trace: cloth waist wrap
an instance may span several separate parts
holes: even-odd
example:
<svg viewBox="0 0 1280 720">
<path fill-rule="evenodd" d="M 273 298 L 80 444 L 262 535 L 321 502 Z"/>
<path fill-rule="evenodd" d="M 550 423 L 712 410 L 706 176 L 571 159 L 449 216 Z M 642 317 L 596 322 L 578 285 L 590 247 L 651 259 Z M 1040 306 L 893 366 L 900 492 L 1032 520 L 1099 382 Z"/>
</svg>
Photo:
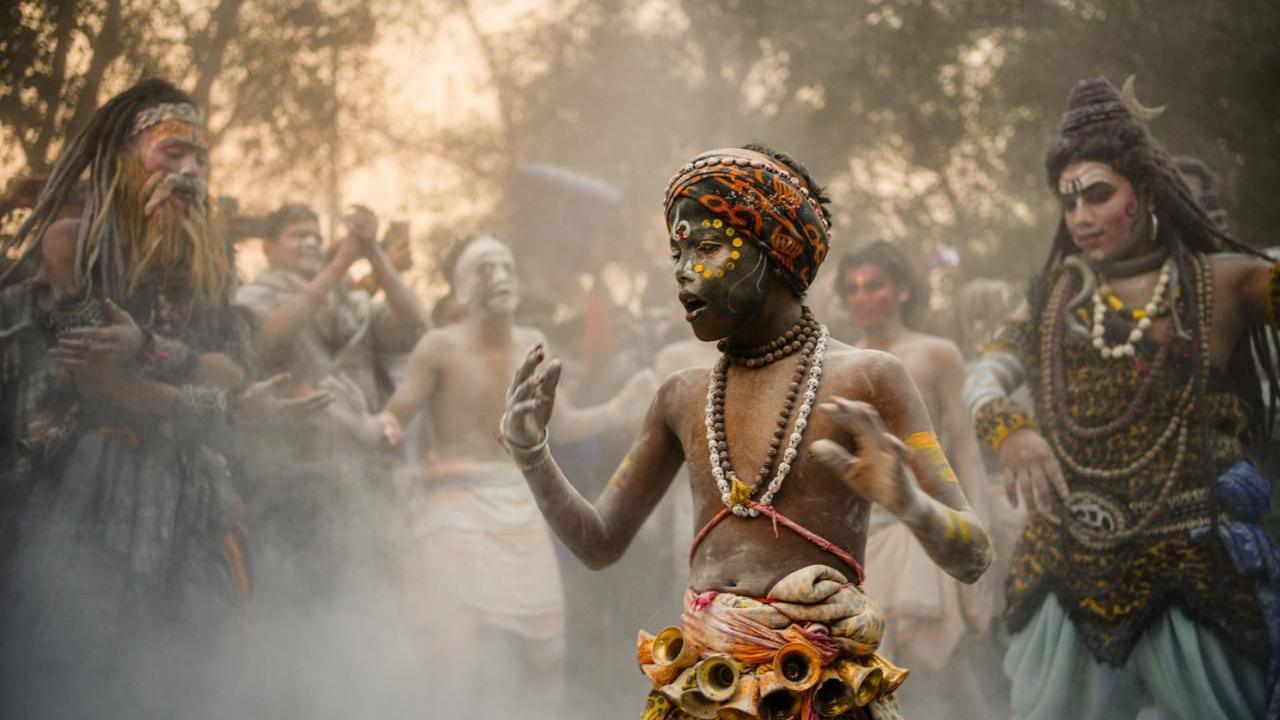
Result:
<svg viewBox="0 0 1280 720">
<path fill-rule="evenodd" d="M 837 690 L 830 682 L 850 681 L 859 668 L 879 668 L 878 676 L 855 707 L 840 710 L 840 717 L 900 718 L 893 694 L 907 674 L 876 653 L 884 631 L 884 616 L 878 605 L 839 571 L 826 565 L 812 565 L 786 575 L 762 599 L 716 591 L 686 592 L 680 627 L 663 630 L 656 637 L 641 630 L 636 654 L 642 671 L 655 685 L 641 720 L 674 719 L 688 717 L 818 717 L 826 699 Z M 737 675 L 727 696 L 716 700 L 703 682 L 715 663 L 728 661 Z M 780 649 L 808 659 L 799 672 L 780 660 Z M 793 704 L 792 713 L 772 714 L 778 704 Z M 721 672 L 721 685 L 728 680 Z"/>
<path fill-rule="evenodd" d="M 565 632 L 565 614 L 559 566 L 550 532 L 523 477 L 513 468 L 458 476 L 445 480 L 433 481 L 418 514 L 407 590 L 411 596 L 423 597 L 423 613 L 460 627 L 463 619 L 506 630 L 530 639 L 558 638 Z"/>
</svg>

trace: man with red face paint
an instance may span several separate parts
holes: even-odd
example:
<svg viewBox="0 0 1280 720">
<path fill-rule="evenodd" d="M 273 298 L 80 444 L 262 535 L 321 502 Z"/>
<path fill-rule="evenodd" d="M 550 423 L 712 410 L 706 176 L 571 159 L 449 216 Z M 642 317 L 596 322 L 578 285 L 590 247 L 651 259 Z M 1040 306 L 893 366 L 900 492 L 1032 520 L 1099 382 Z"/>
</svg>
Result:
<svg viewBox="0 0 1280 720">
<path fill-rule="evenodd" d="M 700 341 L 718 341 L 722 356 L 713 369 L 692 368 L 673 373 L 658 392 L 634 444 L 594 504 L 580 496 L 546 450 L 561 366 L 539 344 L 531 347 L 511 384 L 501 427 L 505 442 L 557 536 L 589 567 L 601 568 L 617 560 L 662 496 L 682 463 L 687 463 L 697 526 L 681 624 L 653 636 L 641 633 L 636 656 L 653 686 L 642 718 L 794 716 L 868 714 L 875 718 L 900 717 L 894 693 L 906 674 L 876 652 L 883 632 L 883 613 L 862 591 L 862 553 L 870 506 L 877 503 L 908 525 L 934 561 L 965 583 L 977 580 L 991 560 L 987 535 L 968 505 L 935 439 L 925 405 L 901 363 L 888 354 L 851 348 L 834 341 L 803 304 L 803 296 L 829 248 L 829 217 L 822 190 L 795 159 L 761 145 L 704 152 L 678 170 L 667 189 L 665 206 L 673 270 L 687 320 Z"/>
<path fill-rule="evenodd" d="M 431 428 L 430 449 L 421 465 L 424 472 L 421 501 L 417 503 L 403 586 L 406 607 L 430 645 L 450 648 L 447 667 L 440 667 L 445 706 L 467 706 L 482 714 L 509 715 L 517 712 L 558 716 L 563 683 L 565 600 L 553 541 L 529 491 L 493 434 L 506 400 L 497 378 L 504 377 L 519 365 L 519 347 L 546 342 L 540 330 L 514 323 L 521 292 L 515 257 L 505 242 L 483 233 L 463 241 L 451 251 L 448 276 L 467 316 L 460 322 L 426 332 L 411 353 L 405 377 L 380 414 L 380 435 L 392 447 L 402 440 L 401 428 L 425 411 Z M 634 424 L 657 383 L 650 372 L 634 375 L 615 398 L 596 406 L 578 408 L 566 403 L 556 425 L 564 442 L 576 442 L 617 426 Z M 507 693 L 490 693 L 495 668 L 500 668 Z"/>
<path fill-rule="evenodd" d="M 988 632 L 994 608 L 994 587 L 986 577 L 970 587 L 957 582 L 936 566 L 912 536 L 910 529 L 879 507 L 872 509 L 866 555 L 869 572 L 865 590 L 880 603 L 888 619 L 884 647 L 907 664 L 917 676 L 901 693 L 902 708 L 911 717 L 937 717 L 951 713 L 965 717 L 994 716 L 1000 700 L 989 696 L 1002 690 L 982 675 L 990 660 L 981 656 L 980 638 Z M 968 500 L 986 521 L 987 491 L 980 449 L 963 401 L 964 365 L 960 350 L 949 340 L 917 331 L 912 327 L 927 304 L 927 294 L 905 254 L 895 245 L 881 239 L 843 256 L 835 286 L 848 310 L 853 326 L 862 331 L 861 347 L 890 353 L 901 361 L 923 397 Z"/>
<path fill-rule="evenodd" d="M 22 251 L 23 263 L 42 259 L 53 293 L 30 293 L 21 313 L 0 309 L 3 421 L 21 451 L 14 477 L 30 488 L 20 500 L 18 540 L 0 570 L 0 692 L 7 717 L 182 717 L 179 703 L 201 688 L 197 681 L 169 697 L 180 667 L 184 681 L 202 677 L 200 664 L 212 643 L 238 629 L 249 591 L 227 455 L 235 446 L 234 424 L 281 408 L 265 383 L 241 391 L 252 342 L 250 323 L 230 306 L 234 267 L 208 202 L 207 132 L 188 96 L 162 80 L 145 80 L 107 102 L 60 157 L 33 213 L 1 251 Z M 86 171 L 90 188 L 81 221 L 54 222 Z M 325 400 L 312 397 L 295 406 L 303 411 Z M 74 235 L 74 253 L 63 245 Z"/>
<path fill-rule="evenodd" d="M 1164 718 L 1280 718 L 1280 548 L 1259 524 L 1269 505 L 1270 483 L 1257 468 L 1267 453 L 1277 397 L 1261 397 L 1256 366 L 1274 378 L 1280 266 L 1230 239 L 1200 205 L 1144 123 L 1156 115 L 1134 99 L 1131 78 L 1121 93 L 1102 78 L 1076 86 L 1046 162 L 1050 184 L 1061 203 L 1062 217 L 1045 269 L 1033 284 L 1029 302 L 997 334 L 965 393 L 981 435 L 1000 455 L 1011 503 L 1021 500 L 1031 514 L 1013 558 L 1006 617 L 1014 636 L 1004 664 L 1011 679 L 1014 716 L 1020 718 L 1133 718 L 1144 705 L 1156 705 Z M 1033 394 L 1035 421 L 1007 395 L 1025 381 Z"/>
</svg>

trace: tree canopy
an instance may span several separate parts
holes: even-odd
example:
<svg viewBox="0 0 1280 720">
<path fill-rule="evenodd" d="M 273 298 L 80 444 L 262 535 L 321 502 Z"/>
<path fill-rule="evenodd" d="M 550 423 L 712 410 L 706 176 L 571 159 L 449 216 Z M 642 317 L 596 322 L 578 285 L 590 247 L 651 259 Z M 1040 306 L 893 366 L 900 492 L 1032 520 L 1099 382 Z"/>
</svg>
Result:
<svg viewBox="0 0 1280 720">
<path fill-rule="evenodd" d="M 915 249 L 954 248 L 961 256 L 961 276 L 1025 277 L 1043 256 L 1056 212 L 1043 172 L 1043 153 L 1071 87 L 1081 79 L 1103 74 L 1118 84 L 1134 73 L 1142 101 L 1169 108 L 1151 127 L 1170 152 L 1197 155 L 1217 172 L 1236 235 L 1257 246 L 1274 245 L 1280 206 L 1264 197 L 1280 166 L 1280 96 L 1270 79 L 1280 67 L 1280 9 L 1262 2 L 1170 0 L 888 0 L 824 1 L 557 0 L 533 4 L 507 0 L 221 0 L 196 8 L 183 0 L 60 0 L 8 4 L 0 25 L 0 150 L 31 171 L 46 169 L 62 141 L 112 89 L 142 74 L 165 73 L 207 103 L 215 139 L 237 148 L 237 169 L 271 184 L 321 195 L 332 190 L 332 177 L 393 154 L 402 170 L 397 183 L 415 192 L 432 213 L 457 202 L 447 189 L 486 199 L 466 221 L 442 213 L 440 223 L 479 225 L 501 215 L 503 190 L 518 167 L 532 162 L 560 166 L 597 178 L 621 191 L 624 221 L 608 231 L 619 260 L 652 263 L 659 192 L 674 168 L 700 149 L 762 141 L 791 153 L 832 189 L 838 252 L 875 237 L 891 237 Z M 389 27 L 420 57 L 445 62 L 461 27 L 481 68 L 460 92 L 492 98 L 493 118 L 430 123 L 379 101 L 386 89 L 408 84 L 372 53 Z M 435 169 L 455 170 L 447 183 Z"/>
</svg>

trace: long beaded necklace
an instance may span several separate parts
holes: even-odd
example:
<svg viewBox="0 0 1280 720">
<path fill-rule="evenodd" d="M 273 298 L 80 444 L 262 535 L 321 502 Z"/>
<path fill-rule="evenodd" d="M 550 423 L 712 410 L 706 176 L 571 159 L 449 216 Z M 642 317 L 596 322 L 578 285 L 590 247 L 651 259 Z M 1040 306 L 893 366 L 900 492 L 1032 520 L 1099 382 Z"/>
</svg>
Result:
<svg viewBox="0 0 1280 720">
<path fill-rule="evenodd" d="M 724 353 L 713 369 L 709 384 L 704 415 L 711 471 L 721 495 L 722 503 L 736 515 L 743 517 L 758 517 L 761 511 L 748 505 L 759 492 L 758 505 L 769 506 L 781 488 L 798 454 L 798 448 L 814 405 L 821 380 L 824 355 L 829 333 L 826 327 L 817 322 L 806 306 L 802 311 L 802 317 L 787 333 L 767 345 L 732 356 L 726 343 L 720 346 Z M 763 464 L 754 483 L 749 485 L 742 480 L 732 466 L 725 428 L 725 394 L 729 365 L 736 364 L 757 368 L 796 353 L 801 352 L 801 358 L 789 387 L 786 400 Z M 789 424 L 792 430 L 785 449 L 781 446 Z M 797 397 L 802 401 L 799 408 L 794 407 Z M 772 470 L 773 476 L 765 486 Z"/>
<path fill-rule="evenodd" d="M 1104 534 L 1074 521 L 1074 516 L 1067 516 L 1072 534 L 1084 544 L 1097 548 L 1109 547 L 1136 537 L 1154 522 L 1164 510 L 1186 456 L 1191 418 L 1196 408 L 1193 391 L 1196 382 L 1207 376 L 1210 360 L 1208 333 L 1213 301 L 1211 276 L 1204 260 L 1196 258 L 1192 265 L 1197 300 L 1194 310 L 1199 328 L 1201 360 L 1199 377 L 1190 378 L 1176 401 L 1171 420 L 1151 448 L 1136 460 L 1122 467 L 1102 468 L 1085 466 L 1067 451 L 1058 430 L 1059 417 L 1070 417 L 1062 388 L 1064 383 L 1063 356 L 1064 323 L 1061 317 L 1069 285 L 1068 278 L 1064 275 L 1046 307 L 1041 332 L 1041 351 L 1042 375 L 1053 385 L 1050 397 L 1043 407 L 1048 438 L 1056 453 L 1073 473 L 1094 479 L 1115 480 L 1131 477 L 1150 465 L 1161 453 L 1176 433 L 1177 439 L 1169 471 L 1150 509 L 1138 522 L 1122 531 Z"/>
</svg>

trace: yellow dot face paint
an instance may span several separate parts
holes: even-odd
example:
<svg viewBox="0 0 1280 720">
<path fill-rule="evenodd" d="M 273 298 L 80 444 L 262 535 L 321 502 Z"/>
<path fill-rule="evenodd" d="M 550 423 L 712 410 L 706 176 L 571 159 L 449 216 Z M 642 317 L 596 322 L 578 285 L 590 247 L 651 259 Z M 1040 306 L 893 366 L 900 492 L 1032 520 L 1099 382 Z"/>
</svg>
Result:
<svg viewBox="0 0 1280 720">
<path fill-rule="evenodd" d="M 711 222 L 709 219 L 705 219 L 701 221 L 701 226 L 705 228 L 707 228 L 711 226 Z"/>
<path fill-rule="evenodd" d="M 705 270 L 702 274 L 704 278 L 705 279 L 709 279 L 712 277 L 713 273 L 709 270 Z"/>
<path fill-rule="evenodd" d="M 723 221 L 719 219 L 715 219 L 712 223 L 712 227 L 717 228 L 723 228 Z"/>
<path fill-rule="evenodd" d="M 732 243 L 735 248 L 739 248 L 742 246 L 743 242 L 741 238 L 734 238 Z"/>
<path fill-rule="evenodd" d="M 726 270 L 720 269 L 715 272 L 715 277 L 720 278 L 724 277 L 725 273 L 725 271 Z"/>
<path fill-rule="evenodd" d="M 704 269 L 704 267 L 702 264 L 698 264 L 693 267 L 694 272 L 698 273 L 702 273 Z"/>
<path fill-rule="evenodd" d="M 741 256 L 740 252 L 736 250 L 733 250 L 730 255 L 731 259 L 735 261 L 739 260 Z"/>
<path fill-rule="evenodd" d="M 727 236 L 732 238 L 735 234 L 735 229 L 731 227 L 730 227 L 725 230 Z"/>
<path fill-rule="evenodd" d="M 733 271 L 736 267 L 735 263 L 731 262 L 730 262 L 726 264 L 726 270 L 729 271 Z"/>
</svg>

